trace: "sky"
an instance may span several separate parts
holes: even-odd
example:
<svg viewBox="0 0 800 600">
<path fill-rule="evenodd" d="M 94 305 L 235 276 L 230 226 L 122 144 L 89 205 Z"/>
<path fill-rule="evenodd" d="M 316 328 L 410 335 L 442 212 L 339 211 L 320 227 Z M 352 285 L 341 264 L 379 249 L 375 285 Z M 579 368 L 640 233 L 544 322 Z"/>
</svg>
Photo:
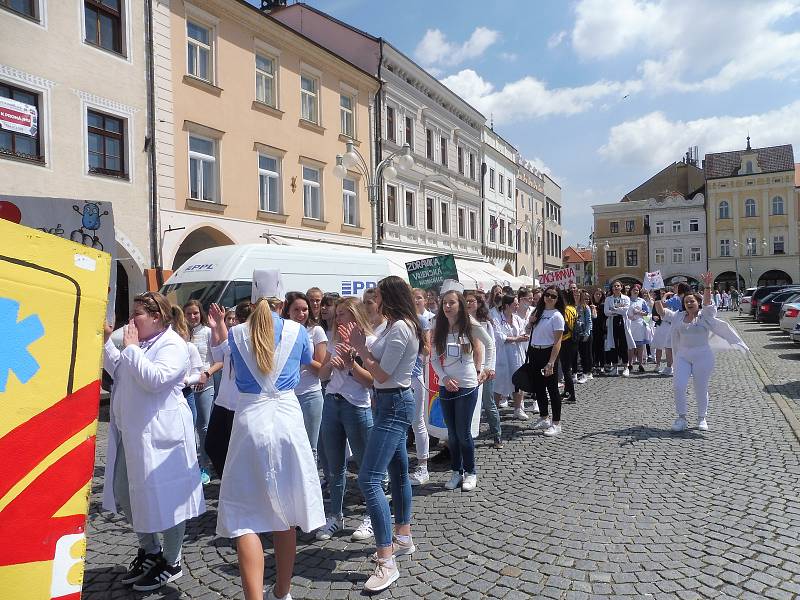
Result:
<svg viewBox="0 0 800 600">
<path fill-rule="evenodd" d="M 309 4 L 376 36 L 384 37 L 481 111 L 504 138 L 513 143 L 522 156 L 555 179 L 562 187 L 564 245 L 588 242 L 592 226 L 591 205 L 615 202 L 669 164 L 682 159 L 689 146 L 698 146 L 701 159 L 706 153 L 744 149 L 748 133 L 753 147 L 800 143 L 800 0 L 470 0 L 306 0 Z M 800 162 L 800 145 L 794 159 Z"/>
</svg>

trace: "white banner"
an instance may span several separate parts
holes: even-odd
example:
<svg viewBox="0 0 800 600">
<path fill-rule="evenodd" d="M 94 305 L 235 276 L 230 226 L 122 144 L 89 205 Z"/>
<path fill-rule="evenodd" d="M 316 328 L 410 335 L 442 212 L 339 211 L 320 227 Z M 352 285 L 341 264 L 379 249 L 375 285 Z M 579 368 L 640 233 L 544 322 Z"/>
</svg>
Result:
<svg viewBox="0 0 800 600">
<path fill-rule="evenodd" d="M 665 286 L 663 278 L 661 274 L 660 270 L 653 272 L 646 272 L 644 278 L 643 289 L 648 290 L 656 290 L 663 289 Z"/>
<path fill-rule="evenodd" d="M 544 288 L 552 285 L 559 289 L 568 289 L 571 283 L 577 283 L 575 271 L 573 267 L 569 267 L 562 269 L 542 274 L 539 277 L 539 286 Z"/>
<path fill-rule="evenodd" d="M 36 107 L 18 101 L 3 97 L 0 97 L 0 129 L 2 129 L 35 137 L 37 133 L 38 116 Z"/>
</svg>

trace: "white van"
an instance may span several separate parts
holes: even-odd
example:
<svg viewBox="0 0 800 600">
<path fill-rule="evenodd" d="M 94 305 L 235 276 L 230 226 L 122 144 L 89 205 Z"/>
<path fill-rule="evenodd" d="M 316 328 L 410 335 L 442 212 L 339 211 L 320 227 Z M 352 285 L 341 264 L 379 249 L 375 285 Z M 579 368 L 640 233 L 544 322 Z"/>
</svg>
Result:
<svg viewBox="0 0 800 600">
<path fill-rule="evenodd" d="M 261 244 L 223 246 L 206 249 L 194 255 L 171 275 L 161 290 L 174 305 L 183 306 L 189 299 L 198 299 L 206 308 L 212 301 L 226 307 L 234 307 L 239 301 L 251 298 L 252 276 L 254 269 L 278 268 L 282 274 L 285 291 L 304 291 L 317 286 L 325 292 L 335 292 L 343 296 L 360 296 L 365 289 L 375 287 L 379 280 L 391 274 L 387 257 L 364 250 L 345 250 Z"/>
</svg>

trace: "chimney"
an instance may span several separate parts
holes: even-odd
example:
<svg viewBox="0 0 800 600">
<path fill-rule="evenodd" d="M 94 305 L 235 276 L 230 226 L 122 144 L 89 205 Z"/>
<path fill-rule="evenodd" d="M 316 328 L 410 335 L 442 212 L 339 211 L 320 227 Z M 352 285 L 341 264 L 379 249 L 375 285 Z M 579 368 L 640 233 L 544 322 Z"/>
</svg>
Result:
<svg viewBox="0 0 800 600">
<path fill-rule="evenodd" d="M 278 8 L 285 7 L 287 4 L 287 0 L 261 0 L 261 11 L 265 12 L 269 12 Z"/>
</svg>

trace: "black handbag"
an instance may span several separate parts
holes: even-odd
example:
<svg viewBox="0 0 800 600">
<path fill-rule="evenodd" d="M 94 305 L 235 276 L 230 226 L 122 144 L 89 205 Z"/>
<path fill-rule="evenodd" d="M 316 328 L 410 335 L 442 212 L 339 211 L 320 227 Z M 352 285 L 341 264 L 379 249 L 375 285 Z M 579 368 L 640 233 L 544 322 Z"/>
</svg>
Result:
<svg viewBox="0 0 800 600">
<path fill-rule="evenodd" d="M 527 349 L 526 347 L 526 358 L 525 363 L 514 372 L 512 376 L 512 382 L 517 389 L 530 393 L 534 392 L 533 372 L 530 363 L 530 353 L 528 350 L 532 341 L 533 327 L 531 327 L 531 332 L 529 338 L 529 344 Z"/>
</svg>

